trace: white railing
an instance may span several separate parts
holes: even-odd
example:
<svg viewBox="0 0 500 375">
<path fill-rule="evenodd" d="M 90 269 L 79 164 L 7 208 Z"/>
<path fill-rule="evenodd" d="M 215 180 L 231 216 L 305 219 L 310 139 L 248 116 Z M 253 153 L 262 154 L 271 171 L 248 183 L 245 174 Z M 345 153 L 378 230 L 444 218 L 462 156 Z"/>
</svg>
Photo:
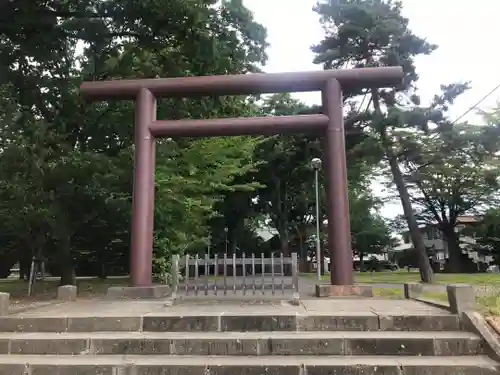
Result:
<svg viewBox="0 0 500 375">
<path fill-rule="evenodd" d="M 173 292 L 177 294 L 183 291 L 187 295 L 192 292 L 197 296 L 201 291 L 205 295 L 216 295 L 220 292 L 226 296 L 231 289 L 234 294 L 266 294 L 270 291 L 273 296 L 279 290 L 283 294 L 288 290 L 298 293 L 298 264 L 297 253 L 293 253 L 286 257 L 283 253 L 274 253 L 266 258 L 263 253 L 256 257 L 256 254 L 242 254 L 238 258 L 235 253 L 229 257 L 225 254 L 221 256 L 215 254 L 211 257 L 207 254 L 203 257 L 186 255 L 181 258 L 178 254 L 172 256 L 172 271 L 171 276 Z"/>
</svg>

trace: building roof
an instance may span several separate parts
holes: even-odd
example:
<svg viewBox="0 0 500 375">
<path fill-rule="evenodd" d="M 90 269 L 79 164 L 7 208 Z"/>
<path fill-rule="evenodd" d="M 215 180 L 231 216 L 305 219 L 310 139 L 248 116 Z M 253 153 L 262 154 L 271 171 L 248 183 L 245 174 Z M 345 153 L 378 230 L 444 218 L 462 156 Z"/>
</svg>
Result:
<svg viewBox="0 0 500 375">
<path fill-rule="evenodd" d="M 479 215 L 462 215 L 457 218 L 457 224 L 461 224 L 464 225 L 477 223 L 481 221 L 483 216 Z M 429 227 L 436 226 L 438 225 L 437 221 L 432 221 L 434 222 L 423 225 L 419 226 L 419 229 L 424 229 Z M 402 235 L 409 233 L 409 231 L 407 230 L 400 233 Z"/>
<path fill-rule="evenodd" d="M 278 234 L 278 232 L 276 229 L 268 227 L 260 227 L 255 230 L 256 235 L 261 238 L 264 242 L 268 242 L 270 240 Z"/>
</svg>

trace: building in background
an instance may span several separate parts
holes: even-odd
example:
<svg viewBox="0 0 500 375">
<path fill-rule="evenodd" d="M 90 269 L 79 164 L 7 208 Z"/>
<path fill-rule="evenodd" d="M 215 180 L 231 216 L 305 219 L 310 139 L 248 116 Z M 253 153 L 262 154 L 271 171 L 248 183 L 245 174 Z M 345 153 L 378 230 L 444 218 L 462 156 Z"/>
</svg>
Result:
<svg viewBox="0 0 500 375">
<path fill-rule="evenodd" d="M 467 257 L 472 264 L 477 268 L 477 271 L 485 271 L 494 260 L 493 256 L 484 254 L 479 251 L 474 233 L 474 226 L 478 224 L 481 220 L 480 216 L 467 215 L 469 216 L 459 216 L 456 231 L 459 235 L 460 247 L 463 255 Z M 424 241 L 424 243 L 429 252 L 432 262 L 435 263 L 440 270 L 444 270 L 448 257 L 448 248 L 447 243 L 437 225 L 438 224 L 428 224 L 420 228 Z M 400 234 L 402 239 L 400 244 L 390 251 L 390 257 L 397 257 L 397 254 L 414 249 L 408 231 L 407 231 Z"/>
</svg>

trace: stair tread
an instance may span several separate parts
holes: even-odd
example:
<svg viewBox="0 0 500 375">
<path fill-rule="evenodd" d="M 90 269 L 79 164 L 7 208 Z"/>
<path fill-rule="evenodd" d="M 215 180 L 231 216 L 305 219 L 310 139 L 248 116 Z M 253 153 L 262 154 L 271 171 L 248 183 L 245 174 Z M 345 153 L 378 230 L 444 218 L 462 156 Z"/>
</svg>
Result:
<svg viewBox="0 0 500 375">
<path fill-rule="evenodd" d="M 90 314 L 84 311 L 71 311 L 64 314 L 56 312 L 47 312 L 42 314 L 38 311 L 25 311 L 12 315 L 0 317 L 2 319 L 53 319 L 80 318 L 91 318 L 95 319 L 100 318 L 145 318 L 180 317 L 184 318 L 193 317 L 234 317 L 246 316 L 259 317 L 290 316 L 305 317 L 330 317 L 334 318 L 351 317 L 357 317 L 361 318 L 372 317 L 380 315 L 386 316 L 409 317 L 420 317 L 424 316 L 430 318 L 457 317 L 457 315 L 444 310 L 431 310 L 425 307 L 417 310 L 410 311 L 396 307 L 386 311 L 368 310 L 349 310 L 327 311 L 311 309 L 306 311 L 298 310 L 293 306 L 281 305 L 278 307 L 284 307 L 283 311 L 277 308 L 262 307 L 261 311 L 257 310 L 242 309 L 240 305 L 236 305 L 234 308 L 227 311 L 213 311 L 203 308 L 210 305 L 193 306 L 189 305 L 176 306 L 176 310 L 161 310 L 136 314 L 123 311 L 118 311 Z"/>
<path fill-rule="evenodd" d="M 305 356 L 203 356 L 177 356 L 139 355 L 102 355 L 98 356 L 78 355 L 0 355 L 0 365 L 15 364 L 44 365 L 67 365 L 72 366 L 84 365 L 105 366 L 126 365 L 149 366 L 241 366 L 298 366 L 302 365 L 309 366 L 411 366 L 452 366 L 477 367 L 497 369 L 498 363 L 486 356 L 451 357 L 445 356 L 438 357 L 430 356 Z"/>
<path fill-rule="evenodd" d="M 216 331 L 198 332 L 200 331 L 182 332 L 157 332 L 121 331 L 101 331 L 97 332 L 0 332 L 0 340 L 7 340 L 11 339 L 24 340 L 35 340 L 39 339 L 48 340 L 91 339 L 198 339 L 206 340 L 231 339 L 345 339 L 467 339 L 477 339 L 480 337 L 474 333 L 459 331 L 443 331 L 439 332 L 413 331 L 270 331 L 248 332 L 226 331 L 220 332 Z"/>
</svg>

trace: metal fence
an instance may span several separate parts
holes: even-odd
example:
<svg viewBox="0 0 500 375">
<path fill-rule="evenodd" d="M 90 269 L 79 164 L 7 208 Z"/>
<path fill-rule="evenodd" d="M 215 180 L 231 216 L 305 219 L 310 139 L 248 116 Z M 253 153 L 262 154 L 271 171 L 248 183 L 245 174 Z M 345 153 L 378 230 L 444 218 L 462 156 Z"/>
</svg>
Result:
<svg viewBox="0 0 500 375">
<path fill-rule="evenodd" d="M 171 284 L 175 295 L 206 295 L 224 296 L 231 295 L 270 295 L 283 294 L 287 292 L 298 292 L 298 267 L 297 252 L 285 257 L 283 253 L 274 253 L 269 257 L 265 258 L 263 253 L 259 255 L 242 253 L 238 258 L 235 253 L 229 257 L 225 254 L 221 256 L 215 254 L 211 257 L 207 254 L 203 257 L 186 255 L 181 257 L 175 254 L 172 258 Z"/>
</svg>

